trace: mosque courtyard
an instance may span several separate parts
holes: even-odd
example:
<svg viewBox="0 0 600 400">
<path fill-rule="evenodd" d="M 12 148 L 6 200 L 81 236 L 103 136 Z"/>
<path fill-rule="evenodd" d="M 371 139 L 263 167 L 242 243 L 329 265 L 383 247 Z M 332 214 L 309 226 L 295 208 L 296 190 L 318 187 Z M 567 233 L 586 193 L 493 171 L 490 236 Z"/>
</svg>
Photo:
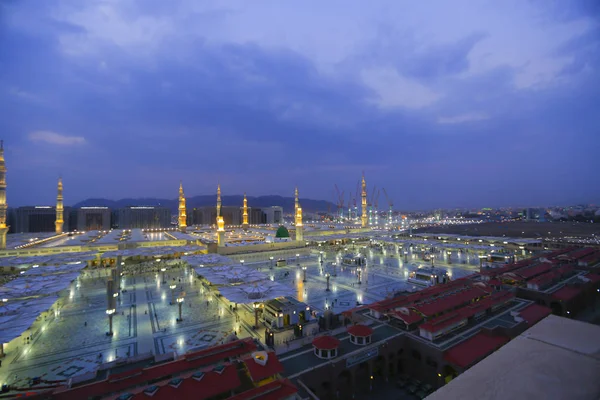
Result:
<svg viewBox="0 0 600 400">
<path fill-rule="evenodd" d="M 107 336 L 108 327 L 106 282 L 110 275 L 107 269 L 85 269 L 69 288 L 59 293 L 59 299 L 50 310 L 42 314 L 22 336 L 5 345 L 6 356 L 0 366 L 0 383 L 23 388 L 30 387 L 33 378 L 41 378 L 39 385 L 47 385 L 96 370 L 100 365 L 151 353 L 159 355 L 174 352 L 179 354 L 220 343 L 236 336 L 241 338 L 251 336 L 262 339 L 263 329 L 253 329 L 254 315 L 251 302 L 232 310 L 216 293 L 217 288 L 204 285 L 198 278 L 194 269 L 181 260 L 171 260 L 126 265 L 113 319 L 113 336 Z M 422 261 L 418 253 L 405 255 L 380 249 L 361 249 L 367 260 L 367 267 L 361 270 L 360 285 L 356 268 L 340 266 L 340 259 L 348 250 L 330 247 L 326 248 L 316 247 L 304 250 L 299 258 L 294 249 L 278 255 L 273 261 L 268 252 L 254 257 L 252 261 L 241 262 L 242 255 L 232 258 L 231 263 L 250 270 L 255 270 L 287 288 L 289 295 L 309 305 L 318 315 L 328 308 L 337 313 L 365 304 L 377 301 L 403 290 L 420 290 L 416 286 L 407 282 L 408 274 L 418 266 L 432 264 Z M 436 267 L 444 267 L 453 280 L 479 271 L 479 261 L 476 254 L 443 253 L 434 262 Z M 276 260 L 281 258 L 287 261 L 285 266 L 276 266 Z M 326 291 L 328 273 L 330 291 Z M 180 307 L 182 320 L 178 322 Z M 184 299 L 179 304 L 177 298 Z"/>
</svg>

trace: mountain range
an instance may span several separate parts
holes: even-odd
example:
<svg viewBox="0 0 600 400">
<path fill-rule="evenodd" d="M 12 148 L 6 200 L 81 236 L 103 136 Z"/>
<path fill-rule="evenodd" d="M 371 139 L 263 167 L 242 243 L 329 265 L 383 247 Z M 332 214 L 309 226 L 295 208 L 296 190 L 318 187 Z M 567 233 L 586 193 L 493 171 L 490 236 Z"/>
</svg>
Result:
<svg viewBox="0 0 600 400">
<path fill-rule="evenodd" d="M 116 209 L 129 206 L 159 206 L 168 207 L 175 214 L 178 209 L 178 199 L 139 198 L 135 199 L 131 198 L 127 198 L 118 200 L 113 200 L 98 198 L 92 198 L 80 202 L 73 205 L 74 208 L 96 206 L 107 207 L 112 209 Z M 257 197 L 247 196 L 248 207 L 258 207 L 281 206 L 286 214 L 294 211 L 294 198 L 274 195 L 266 195 Z M 329 201 L 300 198 L 299 201 L 304 212 L 335 212 L 337 206 Z M 188 210 L 199 207 L 210 206 L 216 206 L 216 195 L 202 195 L 186 198 L 186 206 Z M 243 195 L 227 195 L 222 197 L 222 206 L 237 206 L 242 207 L 243 203 Z"/>
</svg>

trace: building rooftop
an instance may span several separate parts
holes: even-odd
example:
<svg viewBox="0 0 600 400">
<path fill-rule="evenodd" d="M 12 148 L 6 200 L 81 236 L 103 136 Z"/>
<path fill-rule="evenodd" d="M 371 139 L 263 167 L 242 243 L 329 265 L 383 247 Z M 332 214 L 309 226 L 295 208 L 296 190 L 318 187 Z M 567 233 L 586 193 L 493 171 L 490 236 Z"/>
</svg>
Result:
<svg viewBox="0 0 600 400">
<path fill-rule="evenodd" d="M 582 322 L 550 315 L 523 333 L 428 397 L 427 400 L 458 399 L 466 398 L 491 400 L 510 399 L 518 400 L 533 399 L 599 399 L 600 392 L 600 327 Z"/>
</svg>

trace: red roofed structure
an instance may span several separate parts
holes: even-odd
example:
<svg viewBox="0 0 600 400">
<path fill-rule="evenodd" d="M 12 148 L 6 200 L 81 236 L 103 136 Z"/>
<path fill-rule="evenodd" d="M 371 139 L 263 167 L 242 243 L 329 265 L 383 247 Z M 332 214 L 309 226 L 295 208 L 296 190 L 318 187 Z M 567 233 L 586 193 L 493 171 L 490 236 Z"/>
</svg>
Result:
<svg viewBox="0 0 600 400">
<path fill-rule="evenodd" d="M 320 336 L 315 338 L 312 342 L 312 344 L 315 348 L 325 350 L 329 350 L 336 349 L 339 347 L 340 343 L 339 339 L 336 338 L 332 336 L 326 335 L 322 336 Z"/>
<path fill-rule="evenodd" d="M 145 386 L 162 378 L 168 378 L 180 376 L 186 373 L 192 373 L 203 367 L 221 362 L 229 359 L 243 356 L 256 350 L 256 345 L 252 339 L 248 338 L 209 348 L 193 353 L 187 354 L 181 359 L 141 369 L 136 369 L 109 376 L 107 379 L 69 388 L 61 387 L 54 392 L 53 398 L 60 399 L 88 398 L 113 393 L 119 393 L 133 388 Z"/>
<path fill-rule="evenodd" d="M 280 379 L 237 395 L 229 398 L 229 400 L 282 400 L 293 399 L 298 390 L 288 379 Z"/>
<path fill-rule="evenodd" d="M 364 337 L 372 335 L 373 331 L 373 329 L 365 325 L 359 325 L 361 324 L 357 325 L 350 326 L 347 330 L 349 334 L 355 336 L 360 337 Z"/>
<path fill-rule="evenodd" d="M 519 315 L 530 327 L 552 313 L 552 309 L 536 304 L 532 304 L 519 311 Z"/>
<path fill-rule="evenodd" d="M 253 382 L 258 382 L 267 378 L 269 378 L 283 372 L 284 369 L 281 363 L 276 356 L 274 352 L 267 352 L 266 357 L 265 364 L 263 365 L 255 360 L 259 353 L 254 353 L 252 357 L 245 358 L 243 361 L 248 371 Z"/>
<path fill-rule="evenodd" d="M 449 311 L 458 307 L 469 303 L 476 299 L 483 297 L 489 293 L 489 292 L 479 287 L 470 287 L 470 288 L 445 296 L 437 298 L 430 302 L 418 304 L 413 306 L 415 310 L 426 316 L 434 316 L 434 315 Z"/>
<path fill-rule="evenodd" d="M 509 338 L 504 336 L 492 336 L 484 332 L 479 332 L 478 334 L 453 347 L 444 353 L 444 359 L 448 362 L 461 368 L 465 369 L 479 361 L 498 349 L 509 341 Z"/>
<path fill-rule="evenodd" d="M 222 371 L 217 372 L 212 369 L 206 369 L 200 372 L 204 375 L 199 379 L 192 376 L 200 376 L 200 373 L 190 374 L 185 378 L 175 379 L 167 380 L 148 386 L 131 391 L 130 393 L 137 392 L 131 400 L 149 399 L 147 392 L 151 392 L 151 388 L 156 387 L 156 391 L 151 395 L 152 399 L 159 400 L 188 399 L 192 398 L 201 400 L 222 394 L 229 394 L 241 384 L 238 375 L 236 366 L 231 364 L 222 366 Z"/>
<path fill-rule="evenodd" d="M 313 349 L 314 354 L 319 358 L 324 359 L 330 359 L 336 357 L 338 354 L 338 349 L 340 344 L 340 340 L 332 336 L 326 335 L 317 337 L 312 341 Z"/>
<path fill-rule="evenodd" d="M 562 301 L 570 301 L 577 297 L 578 295 L 582 293 L 582 292 L 581 288 L 577 287 L 569 286 L 564 286 L 564 287 L 560 289 L 553 293 L 552 292 L 552 297 L 555 299 Z"/>
</svg>

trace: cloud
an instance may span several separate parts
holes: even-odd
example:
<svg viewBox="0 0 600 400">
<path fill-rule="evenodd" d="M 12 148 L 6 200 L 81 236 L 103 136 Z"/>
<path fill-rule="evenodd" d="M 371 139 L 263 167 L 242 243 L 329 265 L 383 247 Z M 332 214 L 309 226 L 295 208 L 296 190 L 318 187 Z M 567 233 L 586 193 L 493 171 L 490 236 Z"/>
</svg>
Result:
<svg viewBox="0 0 600 400">
<path fill-rule="evenodd" d="M 363 71 L 362 76 L 363 82 L 374 91 L 376 97 L 370 100 L 381 108 L 385 109 L 402 107 L 400 108 L 418 109 L 432 105 L 441 98 L 441 95 L 431 90 L 427 87 L 414 80 L 409 79 L 400 75 L 394 70 L 390 68 L 383 68 L 379 69 L 371 69 Z"/>
<path fill-rule="evenodd" d="M 447 117 L 441 117 L 437 119 L 438 124 L 459 124 L 469 122 L 482 121 L 491 118 L 487 115 L 483 114 L 472 113 L 463 114 Z"/>
<path fill-rule="evenodd" d="M 35 173 L 47 174 L 51 182 L 58 173 L 72 173 L 72 196 L 83 198 L 93 195 L 115 197 L 171 194 L 181 178 L 190 194 L 212 193 L 217 177 L 228 177 L 228 192 L 288 193 L 287 184 L 298 183 L 310 197 L 328 198 L 334 181 L 344 191 L 353 193 L 363 168 L 372 184 L 385 188 L 402 209 L 455 205 L 505 204 L 545 185 L 579 193 L 597 191 L 593 185 L 578 185 L 558 173 L 564 171 L 591 180 L 600 160 L 592 151 L 600 145 L 596 127 L 600 125 L 600 115 L 594 111 L 600 101 L 600 56 L 589 12 L 569 13 L 569 18 L 539 17 L 547 2 L 512 0 L 499 2 L 382 0 L 366 7 L 361 1 L 334 0 L 320 4 L 316 15 L 311 1 L 290 5 L 284 2 L 239 2 L 164 0 L 64 0 L 38 3 L 13 1 L 3 10 L 0 88 L 0 129 L 7 144 L 22 147 L 24 156 L 9 159 L 16 183 Z M 493 175 L 500 185 L 517 185 L 500 198 L 466 183 L 456 188 L 449 164 L 484 183 Z M 537 152 L 509 152 L 510 162 L 492 163 L 489 153 L 516 141 Z M 561 176 L 555 182 L 539 180 L 535 189 L 511 179 L 524 169 L 540 176 Z M 31 199 L 30 191 L 13 186 L 14 204 Z M 85 132 L 85 137 L 69 137 L 55 132 Z M 32 141 L 62 144 L 51 147 L 32 145 Z M 49 168 L 32 168 L 31 157 Z M 106 160 L 101 169 L 89 159 Z M 415 171 L 399 179 L 398 170 Z M 424 187 L 409 194 L 405 187 Z M 53 132 L 36 131 L 51 125 Z M 422 163 L 433 168 L 413 168 Z M 105 176 L 119 176 L 116 183 Z"/>
<path fill-rule="evenodd" d="M 32 142 L 36 143 L 43 142 L 58 145 L 64 145 L 68 146 L 73 145 L 80 145 L 85 143 L 85 138 L 80 136 L 68 136 L 57 133 L 50 131 L 36 131 L 30 133 L 28 137 Z"/>
</svg>

